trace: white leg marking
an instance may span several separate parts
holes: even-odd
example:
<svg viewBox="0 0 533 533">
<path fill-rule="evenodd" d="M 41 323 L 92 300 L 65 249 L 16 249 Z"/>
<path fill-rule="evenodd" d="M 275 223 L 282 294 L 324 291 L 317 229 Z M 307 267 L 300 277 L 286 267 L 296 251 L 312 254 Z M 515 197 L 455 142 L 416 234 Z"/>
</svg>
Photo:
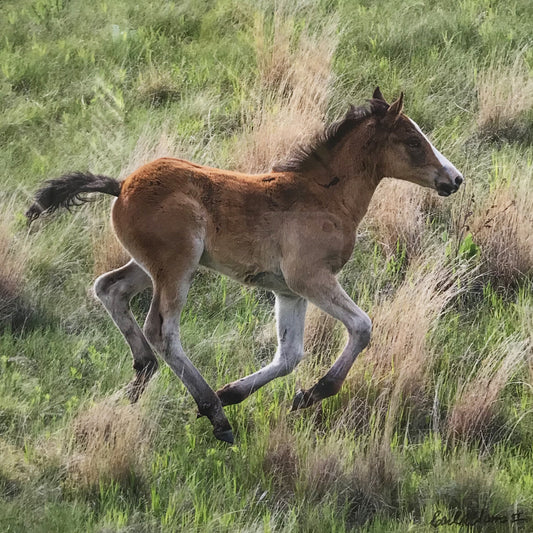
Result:
<svg viewBox="0 0 533 533">
<path fill-rule="evenodd" d="M 223 402 L 235 403 L 235 399 L 240 401 L 267 383 L 276 378 L 290 373 L 297 365 L 303 357 L 303 339 L 307 301 L 295 295 L 291 296 L 276 294 L 276 312 L 278 347 L 272 362 L 256 372 L 228 385 L 219 391 Z M 220 391 L 226 391 L 226 399 L 224 394 Z"/>
</svg>

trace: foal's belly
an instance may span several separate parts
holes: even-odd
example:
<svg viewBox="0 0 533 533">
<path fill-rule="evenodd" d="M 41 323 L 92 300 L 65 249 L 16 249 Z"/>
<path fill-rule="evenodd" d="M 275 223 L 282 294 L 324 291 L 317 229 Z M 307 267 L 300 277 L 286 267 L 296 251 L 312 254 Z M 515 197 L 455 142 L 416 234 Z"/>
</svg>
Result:
<svg viewBox="0 0 533 533">
<path fill-rule="evenodd" d="M 281 271 L 263 270 L 255 266 L 251 266 L 235 264 L 224 264 L 218 261 L 205 251 L 200 260 L 200 264 L 205 267 L 225 275 L 239 282 L 244 284 L 277 292 L 290 292 Z"/>
<path fill-rule="evenodd" d="M 246 284 L 277 292 L 290 292 L 283 276 L 281 273 L 265 272 L 260 272 L 248 274 L 242 282 Z"/>
</svg>

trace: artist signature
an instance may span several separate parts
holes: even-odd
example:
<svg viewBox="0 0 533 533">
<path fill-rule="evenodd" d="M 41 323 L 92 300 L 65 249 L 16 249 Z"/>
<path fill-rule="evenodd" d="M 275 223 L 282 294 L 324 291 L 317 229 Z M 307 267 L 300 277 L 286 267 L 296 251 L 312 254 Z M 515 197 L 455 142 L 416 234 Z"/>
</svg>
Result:
<svg viewBox="0 0 533 533">
<path fill-rule="evenodd" d="M 526 521 L 526 518 L 521 516 L 521 512 L 516 512 L 510 515 L 496 514 L 490 514 L 487 510 L 482 510 L 476 515 L 466 517 L 462 512 L 457 510 L 449 516 L 443 514 L 439 511 L 435 512 L 431 520 L 430 525 L 435 528 L 446 525 L 457 525 L 472 526 L 480 524 L 499 523 L 514 523 Z"/>
</svg>

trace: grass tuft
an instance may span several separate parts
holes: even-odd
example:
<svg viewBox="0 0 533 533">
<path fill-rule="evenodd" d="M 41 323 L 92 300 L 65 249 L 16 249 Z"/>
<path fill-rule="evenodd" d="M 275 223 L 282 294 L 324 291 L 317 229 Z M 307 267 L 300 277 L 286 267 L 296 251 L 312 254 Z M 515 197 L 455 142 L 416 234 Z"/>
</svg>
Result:
<svg viewBox="0 0 533 533">
<path fill-rule="evenodd" d="M 259 74 L 253 98 L 256 104 L 246 119 L 242 140 L 235 155 L 234 167 L 245 172 L 264 172 L 270 170 L 275 163 L 286 157 L 297 144 L 308 141 L 323 129 L 327 106 L 331 93 L 333 77 L 331 68 L 334 52 L 338 43 L 337 26 L 335 16 L 313 32 L 308 31 L 294 32 L 295 20 L 289 11 L 276 11 L 272 24 L 261 16 L 256 20 L 256 56 Z"/>
<path fill-rule="evenodd" d="M 496 286 L 511 287 L 516 286 L 524 277 L 533 273 L 533 234 L 530 230 L 533 226 L 533 193 L 531 187 L 533 176 L 533 168 L 530 162 L 522 163 L 503 156 L 499 157 L 495 156 L 495 182 L 489 192 L 475 207 L 472 217 L 468 222 L 475 243 L 480 246 L 483 260 L 488 274 Z"/>
<path fill-rule="evenodd" d="M 505 338 L 486 358 L 478 360 L 478 364 L 469 377 L 458 389 L 454 403 L 448 415 L 446 425 L 448 438 L 454 441 L 470 441 L 474 439 L 485 441 L 491 441 L 491 430 L 497 433 L 502 431 L 502 428 L 492 428 L 491 425 L 499 411 L 499 401 L 504 388 L 524 363 L 533 346 L 531 339 L 520 341 L 514 338 Z"/>
<path fill-rule="evenodd" d="M 478 76 L 478 94 L 479 110 L 477 122 L 480 129 L 483 133 L 495 136 L 503 136 L 511 139 L 522 136 L 524 132 L 520 130 L 520 120 L 526 112 L 530 112 L 533 108 L 533 77 L 522 54 L 519 54 L 511 65 L 506 65 L 499 63 L 494 63 Z"/>
<path fill-rule="evenodd" d="M 281 420 L 270 432 L 268 444 L 263 461 L 263 469 L 266 475 L 271 478 L 275 486 L 277 492 L 282 495 L 286 495 L 294 492 L 296 479 L 299 470 L 298 457 L 295 438 L 288 428 L 285 420 Z"/>
<path fill-rule="evenodd" d="M 113 399 L 105 399 L 82 411 L 74 420 L 72 426 L 72 448 L 69 455 L 68 466 L 68 477 L 72 485 L 89 490 L 97 489 L 102 482 L 116 482 L 122 485 L 128 485 L 135 475 L 140 476 L 145 470 L 145 463 L 154 426 L 142 412 L 139 405 L 117 405 Z"/>
<path fill-rule="evenodd" d="M 8 209 L 0 215 L 0 328 L 12 328 L 16 330 L 20 329 L 32 314 L 32 310 L 24 294 L 25 280 L 25 272 L 30 252 L 29 244 L 25 237 L 12 231 L 12 222 L 8 215 L 13 208 L 13 202 L 7 205 Z"/>
<path fill-rule="evenodd" d="M 382 247 L 387 256 L 395 255 L 399 247 L 405 249 L 408 258 L 418 255 L 421 251 L 428 227 L 427 221 L 429 214 L 441 203 L 435 196 L 434 192 L 406 182 L 385 179 L 380 183 L 370 204 L 367 216 L 363 224 L 370 228 L 376 240 Z"/>
<path fill-rule="evenodd" d="M 441 245 L 435 244 L 425 249 L 424 254 L 413 260 L 406 273 L 405 279 L 393 296 L 379 302 L 372 313 L 373 325 L 373 336 L 372 341 L 364 356 L 364 362 L 371 370 L 372 380 L 380 384 L 380 388 L 394 390 L 393 395 L 405 403 L 409 399 L 421 401 L 427 398 L 427 390 L 434 358 L 431 349 L 429 336 L 452 300 L 460 293 L 466 279 L 472 275 L 465 264 L 456 264 L 448 258 Z"/>
</svg>

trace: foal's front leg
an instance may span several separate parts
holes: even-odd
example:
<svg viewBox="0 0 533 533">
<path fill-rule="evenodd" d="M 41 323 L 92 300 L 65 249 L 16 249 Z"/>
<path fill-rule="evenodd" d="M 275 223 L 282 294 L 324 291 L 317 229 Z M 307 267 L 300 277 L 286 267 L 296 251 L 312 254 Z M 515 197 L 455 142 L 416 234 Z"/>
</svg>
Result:
<svg viewBox="0 0 533 533">
<path fill-rule="evenodd" d="M 344 324 L 348 331 L 349 338 L 344 350 L 327 373 L 310 389 L 298 391 L 293 401 L 292 410 L 307 407 L 325 398 L 336 394 L 340 389 L 357 356 L 369 343 L 371 331 L 371 321 L 367 314 L 356 305 L 339 284 L 334 274 L 326 271 L 317 273 L 311 277 L 305 276 L 299 276 L 292 279 L 289 285 L 294 291 L 307 298 L 318 307 Z"/>
<path fill-rule="evenodd" d="M 275 378 L 288 374 L 293 370 L 303 357 L 303 341 L 305 317 L 307 304 L 306 300 L 293 294 L 276 294 L 276 311 L 278 346 L 276 353 L 271 363 L 254 373 L 227 385 L 216 392 L 223 405 L 237 404 L 264 385 Z"/>
</svg>

